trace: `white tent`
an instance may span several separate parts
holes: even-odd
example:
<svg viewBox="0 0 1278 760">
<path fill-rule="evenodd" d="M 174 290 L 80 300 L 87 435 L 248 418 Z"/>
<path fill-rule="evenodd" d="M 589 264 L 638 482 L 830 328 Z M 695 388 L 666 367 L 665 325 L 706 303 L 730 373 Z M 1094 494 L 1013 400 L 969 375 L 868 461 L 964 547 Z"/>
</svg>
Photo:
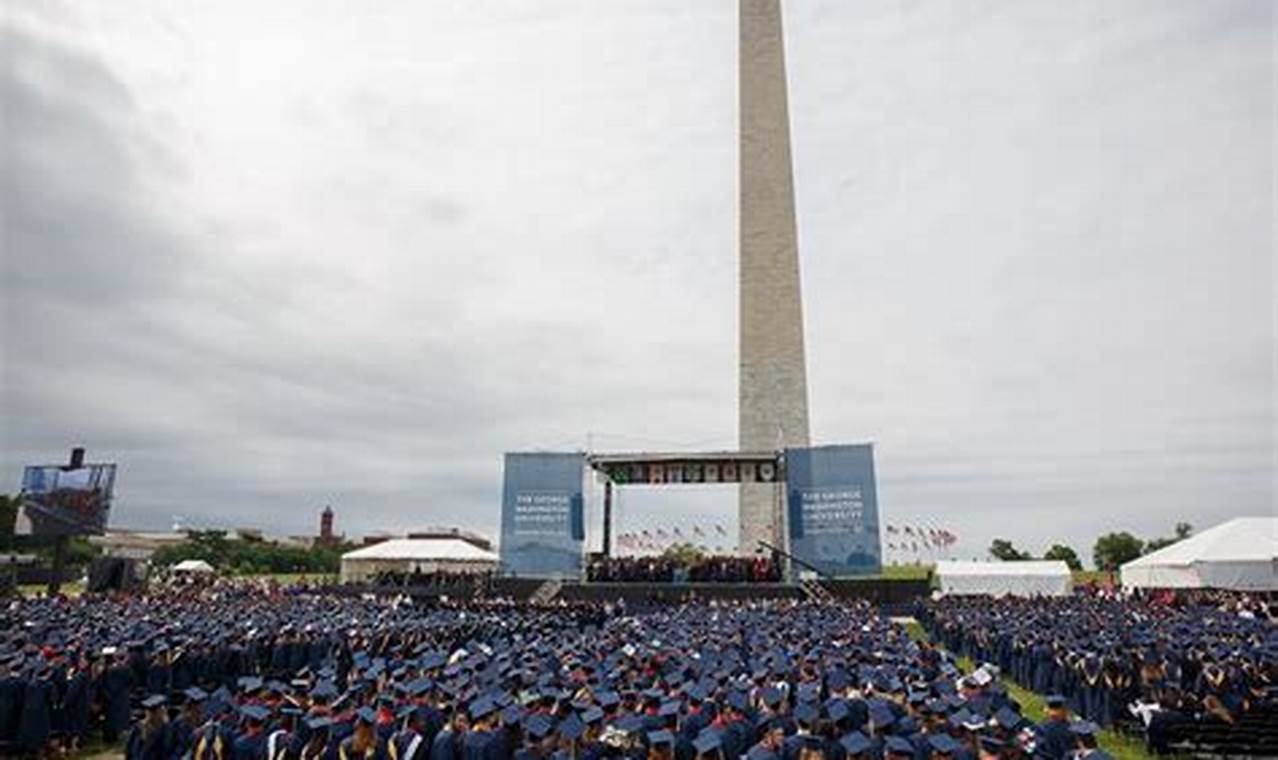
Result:
<svg viewBox="0 0 1278 760">
<path fill-rule="evenodd" d="M 384 571 L 411 573 L 417 570 L 423 573 L 442 572 L 484 572 L 497 569 L 498 556 L 460 538 L 440 537 L 390 539 L 346 553 L 341 558 L 341 582 L 364 581 Z"/>
<path fill-rule="evenodd" d="M 1268 591 L 1278 590 L 1278 517 L 1244 517 L 1231 520 L 1127 563 L 1121 567 L 1121 582 L 1124 587 L 1152 588 L 1207 588 Z"/>
<path fill-rule="evenodd" d="M 206 574 L 214 572 L 214 568 L 210 564 L 203 560 L 195 559 L 189 559 L 177 563 L 172 567 L 172 571 L 176 573 Z"/>
<path fill-rule="evenodd" d="M 1029 596 L 1063 596 L 1072 592 L 1072 576 L 1066 562 L 1059 561 L 997 561 L 991 562 L 939 561 L 935 569 L 941 593 L 954 595 Z"/>
</svg>

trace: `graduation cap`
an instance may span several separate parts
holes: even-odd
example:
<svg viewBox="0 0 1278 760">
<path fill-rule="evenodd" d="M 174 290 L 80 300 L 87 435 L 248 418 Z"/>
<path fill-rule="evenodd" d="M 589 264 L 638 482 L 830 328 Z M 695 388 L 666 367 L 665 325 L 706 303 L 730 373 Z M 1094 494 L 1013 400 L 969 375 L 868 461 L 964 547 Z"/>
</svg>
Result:
<svg viewBox="0 0 1278 760">
<path fill-rule="evenodd" d="M 702 732 L 693 742 L 693 746 L 698 754 L 702 754 L 711 752 L 720 748 L 721 744 L 721 738 L 718 732 L 711 730 L 707 730 Z"/>
<path fill-rule="evenodd" d="M 650 746 L 674 745 L 674 736 L 672 732 L 668 730 L 659 730 L 647 734 L 647 739 Z"/>
<path fill-rule="evenodd" d="M 270 711 L 261 705 L 251 704 L 240 708 L 241 715 L 247 720 L 255 722 L 264 722 L 270 715 Z"/>
<path fill-rule="evenodd" d="M 904 737 L 892 735 L 886 738 L 884 749 L 886 754 L 894 754 L 907 755 L 913 757 L 915 750 L 914 746 Z"/>
<path fill-rule="evenodd" d="M 1062 695 L 1056 694 L 1046 696 L 1045 700 L 1046 706 L 1050 709 L 1060 709 L 1065 707 L 1066 703 L 1066 699 Z"/>
<path fill-rule="evenodd" d="M 364 706 L 358 709 L 355 714 L 356 718 L 361 722 L 371 725 L 376 723 L 377 719 L 377 713 L 372 707 Z"/>
<path fill-rule="evenodd" d="M 878 702 L 874 704 L 869 708 L 868 715 L 870 722 L 877 728 L 881 728 L 892 725 L 895 721 L 895 716 L 885 703 Z"/>
<path fill-rule="evenodd" d="M 943 733 L 929 735 L 928 741 L 931 746 L 933 752 L 939 754 L 953 754 L 961 748 L 960 744 L 947 734 Z"/>
<path fill-rule="evenodd" d="M 321 699 L 330 699 L 336 697 L 339 693 L 337 688 L 331 681 L 320 681 L 312 688 L 310 694 L 312 698 Z"/>
<path fill-rule="evenodd" d="M 867 752 L 873 745 L 869 738 L 860 731 L 853 731 L 840 738 L 840 743 L 848 755 L 855 755 Z"/>
<path fill-rule="evenodd" d="M 182 692 L 188 702 L 197 703 L 205 701 L 210 696 L 201 688 L 193 686 L 186 689 Z"/>
<path fill-rule="evenodd" d="M 575 713 L 571 713 L 561 721 L 558 727 L 558 731 L 561 736 L 571 741 L 578 739 L 585 732 L 586 724 Z"/>
<path fill-rule="evenodd" d="M 830 719 L 837 722 L 846 718 L 850 715 L 850 707 L 844 699 L 830 699 L 826 704 L 826 712 Z"/>
<path fill-rule="evenodd" d="M 1005 706 L 997 711 L 994 716 L 994 721 L 1001 727 L 1008 730 L 1014 730 L 1023 722 L 1023 718 L 1009 707 Z"/>
<path fill-rule="evenodd" d="M 801 723 L 810 726 L 818 720 L 819 716 L 818 710 L 812 705 L 806 702 L 802 702 L 794 709 L 794 717 Z"/>
<path fill-rule="evenodd" d="M 316 732 L 326 730 L 331 726 L 332 722 L 331 718 L 326 715 L 317 715 L 306 720 L 306 726 L 312 731 Z"/>
<path fill-rule="evenodd" d="M 645 721 L 641 716 L 631 713 L 627 713 L 615 721 L 614 726 L 620 731 L 627 733 L 636 733 L 642 730 L 645 726 Z"/>
<path fill-rule="evenodd" d="M 581 714 L 581 718 L 588 724 L 593 724 L 602 720 L 604 716 L 604 711 L 598 707 L 592 707 Z"/>
<path fill-rule="evenodd" d="M 770 707 L 774 707 L 782 701 L 783 696 L 781 690 L 775 687 L 768 687 L 762 691 L 761 697 L 764 704 Z"/>
<path fill-rule="evenodd" d="M 168 702 L 165 696 L 157 694 L 153 694 L 145 698 L 141 703 L 144 708 L 149 709 L 155 709 L 163 706 Z"/>
<path fill-rule="evenodd" d="M 507 725 L 513 725 L 518 723 L 523 717 L 523 709 L 518 705 L 513 704 L 505 707 L 501 712 L 501 718 L 503 723 Z"/>
<path fill-rule="evenodd" d="M 543 714 L 535 714 L 529 716 L 525 724 L 525 729 L 529 736 L 538 739 L 543 738 L 550 734 L 554 727 L 553 721 L 550 717 Z"/>
<path fill-rule="evenodd" d="M 662 703 L 658 712 L 659 716 L 666 717 L 677 716 L 681 710 L 681 703 L 677 701 L 670 701 Z"/>
<path fill-rule="evenodd" d="M 1082 720 L 1071 723 L 1069 730 L 1074 734 L 1081 736 L 1090 736 L 1095 734 L 1099 731 L 1099 727 L 1092 721 Z"/>
<path fill-rule="evenodd" d="M 496 706 L 492 700 L 486 697 L 480 697 L 471 703 L 468 711 L 471 719 L 476 720 L 480 719 L 490 714 L 495 711 Z"/>
</svg>

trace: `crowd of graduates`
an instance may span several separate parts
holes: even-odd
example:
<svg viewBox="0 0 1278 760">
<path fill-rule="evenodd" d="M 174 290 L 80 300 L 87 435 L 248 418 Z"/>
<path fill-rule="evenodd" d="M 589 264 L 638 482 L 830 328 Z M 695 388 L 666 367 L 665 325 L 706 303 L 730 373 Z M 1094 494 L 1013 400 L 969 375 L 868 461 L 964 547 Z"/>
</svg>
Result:
<svg viewBox="0 0 1278 760">
<path fill-rule="evenodd" d="M 587 580 L 594 582 L 648 583 L 694 582 L 699 583 L 775 583 L 781 580 L 781 564 L 772 557 L 765 555 L 748 556 L 714 555 L 699 557 L 691 560 L 664 556 L 627 556 L 594 558 L 587 566 Z"/>
<path fill-rule="evenodd" d="M 1043 599 L 950 597 L 922 605 L 917 616 L 928 631 L 950 651 L 968 655 L 978 661 L 995 663 L 1021 685 L 1036 692 L 1064 694 L 1069 709 L 1100 726 L 1145 725 L 1150 745 L 1159 752 L 1168 750 L 1168 739 L 1178 726 L 1205 721 L 1233 725 L 1250 710 L 1275 712 L 1278 677 L 1278 636 L 1273 609 L 1262 599 L 1244 594 L 1163 592 L 1143 599 L 1116 594 L 1087 594 Z"/>
<path fill-rule="evenodd" d="M 537 606 L 494 600 L 416 605 L 403 597 L 338 596 L 307 589 L 226 585 L 108 597 L 14 599 L 0 617 L 0 752 L 39 754 L 76 746 L 100 730 L 108 741 L 126 736 L 127 755 L 136 758 L 476 760 L 737 760 L 966 760 L 1027 757 L 1104 759 L 1096 748 L 1097 724 L 1111 720 L 1103 699 L 1086 693 L 1093 653 L 1105 677 L 1107 657 L 1121 656 L 1163 669 L 1161 679 L 1196 697 L 1216 693 L 1227 710 L 1242 709 L 1234 699 L 1264 700 L 1275 669 L 1272 622 L 1252 617 L 1213 617 L 1210 608 L 1159 608 L 1148 603 L 1077 597 L 1062 601 L 946 601 L 924 604 L 919 613 L 945 649 L 917 640 L 868 605 L 787 601 L 676 604 L 632 612 L 605 604 Z M 1000 684 L 1000 671 L 1054 695 L 1046 722 L 1030 722 Z M 963 652 L 990 663 L 964 675 L 951 652 Z"/>
</svg>

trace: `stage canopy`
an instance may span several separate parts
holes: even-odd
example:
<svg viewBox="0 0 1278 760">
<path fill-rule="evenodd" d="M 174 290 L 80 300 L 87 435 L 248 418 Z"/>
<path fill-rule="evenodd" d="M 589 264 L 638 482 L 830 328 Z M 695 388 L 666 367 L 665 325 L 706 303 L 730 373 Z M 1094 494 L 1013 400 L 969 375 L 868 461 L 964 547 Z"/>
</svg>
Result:
<svg viewBox="0 0 1278 760">
<path fill-rule="evenodd" d="M 1231 520 L 1127 563 L 1121 567 L 1122 586 L 1141 588 L 1206 588 L 1263 591 L 1278 591 L 1278 517 L 1245 517 Z"/>
<path fill-rule="evenodd" d="M 402 538 L 388 540 L 346 553 L 341 558 L 341 582 L 365 581 L 382 572 L 423 573 L 443 572 L 456 573 L 477 573 L 495 570 L 499 559 L 495 553 L 484 550 L 461 538 Z"/>
<path fill-rule="evenodd" d="M 1032 596 L 1064 596 L 1072 592 L 1072 576 L 1066 563 L 1062 561 L 1031 561 L 989 562 L 939 561 L 935 569 L 941 593 L 949 595 Z"/>
</svg>

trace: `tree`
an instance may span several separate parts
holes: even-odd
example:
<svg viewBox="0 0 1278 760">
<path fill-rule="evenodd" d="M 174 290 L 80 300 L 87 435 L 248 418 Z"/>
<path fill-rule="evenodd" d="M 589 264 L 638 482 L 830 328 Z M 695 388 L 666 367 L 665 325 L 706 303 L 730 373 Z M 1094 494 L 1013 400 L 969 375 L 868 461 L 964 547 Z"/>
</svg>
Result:
<svg viewBox="0 0 1278 760">
<path fill-rule="evenodd" d="M 989 548 L 989 554 L 997 559 L 1004 561 L 1019 561 L 1032 559 L 1032 555 L 1027 552 L 1022 552 L 1014 547 L 1010 541 L 1000 538 L 996 538 L 991 544 Z"/>
<path fill-rule="evenodd" d="M 1071 547 L 1060 544 L 1054 544 L 1044 555 L 1044 560 L 1060 560 L 1065 562 L 1071 571 L 1082 570 L 1081 562 L 1076 553 Z"/>
<path fill-rule="evenodd" d="M 19 503 L 19 499 L 8 495 L 0 494 L 0 550 L 12 550 L 14 546 L 14 531 Z"/>
<path fill-rule="evenodd" d="M 1123 564 L 1137 558 L 1141 555 L 1144 546 L 1143 542 L 1127 532 L 1116 532 L 1100 536 L 1096 541 L 1093 552 L 1093 559 L 1098 569 L 1114 572 Z"/>
<path fill-rule="evenodd" d="M 1180 541 L 1192 534 L 1192 525 L 1186 522 L 1177 522 L 1174 528 L 1174 537 L 1161 537 L 1150 540 L 1143 546 L 1143 553 L 1148 554 Z"/>
</svg>

